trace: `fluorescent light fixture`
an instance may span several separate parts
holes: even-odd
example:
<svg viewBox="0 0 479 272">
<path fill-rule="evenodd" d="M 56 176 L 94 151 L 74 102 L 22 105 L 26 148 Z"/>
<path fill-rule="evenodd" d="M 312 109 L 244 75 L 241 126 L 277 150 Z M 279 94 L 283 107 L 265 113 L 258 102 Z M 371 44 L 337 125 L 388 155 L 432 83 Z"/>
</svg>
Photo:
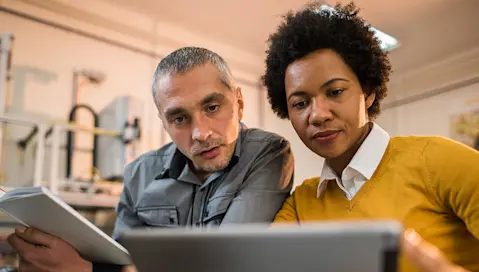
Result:
<svg viewBox="0 0 479 272">
<path fill-rule="evenodd" d="M 375 36 L 380 42 L 380 46 L 382 50 L 386 51 L 390 51 L 398 47 L 400 44 L 397 39 L 392 36 L 381 31 L 373 27 L 371 27 L 371 28 L 375 34 Z"/>
<path fill-rule="evenodd" d="M 398 40 L 392 36 L 371 26 L 370 25 L 370 29 L 375 33 L 375 37 L 379 40 L 381 49 L 385 51 L 390 51 L 400 46 L 400 44 Z M 321 5 L 318 11 L 321 10 L 327 10 L 336 13 L 335 9 L 326 5 Z"/>
</svg>

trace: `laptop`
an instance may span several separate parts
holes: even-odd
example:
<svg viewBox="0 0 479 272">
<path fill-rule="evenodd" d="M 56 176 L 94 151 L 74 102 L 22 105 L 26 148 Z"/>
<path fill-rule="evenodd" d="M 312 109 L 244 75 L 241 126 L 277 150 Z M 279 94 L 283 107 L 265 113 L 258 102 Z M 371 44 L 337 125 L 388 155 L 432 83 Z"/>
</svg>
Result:
<svg viewBox="0 0 479 272">
<path fill-rule="evenodd" d="M 402 229 L 400 224 L 392 221 L 346 222 L 335 222 L 270 226 L 260 225 L 239 225 L 206 230 L 181 228 L 175 229 L 135 229 L 125 232 L 118 241 L 130 252 L 133 261 L 139 272 L 256 272 L 310 272 L 325 271 L 332 272 L 357 271 L 372 272 L 397 271 L 397 260 L 401 241 Z"/>
</svg>

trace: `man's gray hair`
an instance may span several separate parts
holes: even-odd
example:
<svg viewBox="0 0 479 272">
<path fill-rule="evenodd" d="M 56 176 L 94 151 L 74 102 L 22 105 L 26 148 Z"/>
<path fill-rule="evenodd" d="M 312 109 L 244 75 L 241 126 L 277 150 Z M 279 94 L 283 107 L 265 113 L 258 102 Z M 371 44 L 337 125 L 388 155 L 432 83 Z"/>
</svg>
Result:
<svg viewBox="0 0 479 272">
<path fill-rule="evenodd" d="M 179 49 L 178 49 L 169 54 L 160 61 L 155 71 L 152 86 L 152 92 L 155 103 L 157 104 L 156 97 L 158 79 L 163 75 L 167 75 L 172 73 L 181 74 L 187 73 L 187 72 L 196 67 L 209 63 L 215 66 L 220 71 L 220 79 L 223 84 L 230 89 L 234 90 L 232 85 L 233 79 L 231 71 L 223 58 L 217 54 L 207 49 L 198 47 L 184 47 Z"/>
</svg>

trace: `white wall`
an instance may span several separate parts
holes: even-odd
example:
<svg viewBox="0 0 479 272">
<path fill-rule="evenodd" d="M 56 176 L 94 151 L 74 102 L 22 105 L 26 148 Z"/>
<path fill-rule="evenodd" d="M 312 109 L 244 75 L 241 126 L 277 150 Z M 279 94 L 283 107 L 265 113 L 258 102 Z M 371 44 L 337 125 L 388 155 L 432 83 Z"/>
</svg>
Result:
<svg viewBox="0 0 479 272">
<path fill-rule="evenodd" d="M 380 125 L 385 127 L 392 136 L 397 135 L 438 135 L 446 137 L 451 137 L 450 125 L 451 117 L 467 107 L 474 101 L 478 110 L 479 108 L 479 84 L 474 84 L 460 88 L 435 96 L 397 107 L 385 110 L 377 121 Z"/>
<path fill-rule="evenodd" d="M 384 109 L 377 121 L 391 135 L 438 135 L 450 137 L 450 115 L 466 106 L 465 102 L 479 98 L 479 48 L 464 52 L 460 52 L 456 55 L 447 57 L 432 64 L 401 75 L 393 75 L 389 90 L 390 94 L 383 103 Z M 437 95 L 428 97 L 395 107 L 393 102 L 424 95 L 429 93 L 440 93 Z"/>
<path fill-rule="evenodd" d="M 106 80 L 98 86 L 86 85 L 79 94 L 79 102 L 91 105 L 97 112 L 118 95 L 131 95 L 143 102 L 143 145 L 140 152 L 155 149 L 170 140 L 163 130 L 151 97 L 151 80 L 153 72 L 159 59 L 134 52 L 89 38 L 35 22 L 0 11 L 0 32 L 12 32 L 15 37 L 12 64 L 12 81 L 9 88 L 10 101 L 6 114 L 42 121 L 67 121 L 72 99 L 72 77 L 74 69 L 93 69 L 106 74 Z M 41 2 L 17 1 L 2 1 L 2 5 L 54 22 L 81 30 L 102 37 L 128 44 L 161 55 L 165 55 L 180 46 L 189 45 L 205 46 L 221 54 L 229 63 L 231 59 L 233 73 L 242 87 L 246 106 L 244 120 L 249 127 L 256 127 L 260 125 L 259 102 L 259 92 L 256 88 L 259 75 L 252 73 L 236 59 L 243 58 L 256 62 L 248 54 L 214 41 L 210 41 L 157 21 L 149 21 L 121 9 L 108 7 L 107 19 L 123 21 L 124 15 L 138 20 L 132 20 L 132 28 L 136 27 L 136 31 L 119 33 L 112 23 L 99 15 L 95 17 L 86 10 L 79 12 L 78 7 L 70 6 L 63 0 L 46 0 Z M 28 184 L 33 176 L 32 170 L 33 145 L 23 154 L 17 150 L 15 143 L 17 139 L 26 135 L 30 129 L 16 126 L 8 126 L 4 163 L 5 184 L 12 186 Z M 84 172 L 87 176 L 90 163 L 90 154 L 75 151 L 73 173 L 77 175 Z M 92 136 L 79 134 L 76 141 L 78 147 L 91 148 Z M 91 126 L 91 116 L 79 109 L 77 116 L 80 124 L 87 126 Z M 170 42 L 161 42 L 163 36 L 174 36 L 177 40 L 177 44 Z M 65 152 L 61 153 L 60 176 L 64 175 Z M 45 164 L 45 180 L 49 177 L 49 164 Z M 105 6 L 98 6 L 94 11 L 99 12 Z M 61 7 L 61 14 L 55 9 Z M 159 31 L 161 25 L 161 36 L 157 35 Z M 166 34 L 166 30 L 175 31 Z M 147 38 L 145 32 L 152 35 Z M 66 139 L 65 132 L 61 139 Z"/>
</svg>

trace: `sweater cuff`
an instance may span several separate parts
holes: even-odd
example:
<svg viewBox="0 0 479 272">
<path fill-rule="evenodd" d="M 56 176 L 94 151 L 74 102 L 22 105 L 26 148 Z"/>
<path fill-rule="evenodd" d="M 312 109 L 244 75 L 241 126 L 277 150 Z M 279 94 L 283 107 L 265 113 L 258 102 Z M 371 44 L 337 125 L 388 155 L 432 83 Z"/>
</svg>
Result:
<svg viewBox="0 0 479 272">
<path fill-rule="evenodd" d="M 109 264 L 103 263 L 97 263 L 93 262 L 92 265 L 92 272 L 121 272 L 123 267 L 122 265 Z"/>
</svg>

